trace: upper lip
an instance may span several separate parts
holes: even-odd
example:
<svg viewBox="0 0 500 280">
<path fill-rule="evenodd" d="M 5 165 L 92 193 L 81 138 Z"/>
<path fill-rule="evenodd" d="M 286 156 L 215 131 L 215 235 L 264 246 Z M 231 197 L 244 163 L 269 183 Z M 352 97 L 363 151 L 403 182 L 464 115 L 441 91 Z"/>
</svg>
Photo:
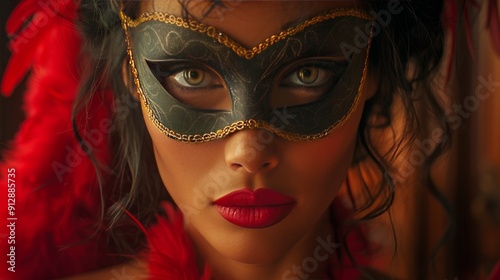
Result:
<svg viewBox="0 0 500 280">
<path fill-rule="evenodd" d="M 295 199 L 289 196 L 273 190 L 266 188 L 260 188 L 254 191 L 250 189 L 246 188 L 244 189 L 236 190 L 214 201 L 214 204 L 227 207 L 232 207 L 271 206 L 275 206 L 289 204 L 295 202 Z"/>
</svg>

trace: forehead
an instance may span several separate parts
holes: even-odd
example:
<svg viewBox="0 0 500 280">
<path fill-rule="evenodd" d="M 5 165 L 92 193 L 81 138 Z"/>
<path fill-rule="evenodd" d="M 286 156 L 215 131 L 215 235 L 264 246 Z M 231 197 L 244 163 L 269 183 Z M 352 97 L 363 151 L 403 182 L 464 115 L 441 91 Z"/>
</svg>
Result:
<svg viewBox="0 0 500 280">
<path fill-rule="evenodd" d="M 213 26 L 247 47 L 253 46 L 272 35 L 276 34 L 292 26 L 321 12 L 337 8 L 358 8 L 363 7 L 362 1 L 356 0 L 339 1 L 337 0 L 323 0 L 319 1 L 299 0 L 251 1 L 240 0 L 222 1 L 223 6 L 215 5 L 213 0 L 189 0 L 181 5 L 181 1 L 169 0 L 151 0 L 149 1 L 141 1 L 140 9 L 140 13 L 158 11 L 179 16 L 184 16 L 183 9 L 186 9 L 190 16 L 208 25 Z"/>
</svg>

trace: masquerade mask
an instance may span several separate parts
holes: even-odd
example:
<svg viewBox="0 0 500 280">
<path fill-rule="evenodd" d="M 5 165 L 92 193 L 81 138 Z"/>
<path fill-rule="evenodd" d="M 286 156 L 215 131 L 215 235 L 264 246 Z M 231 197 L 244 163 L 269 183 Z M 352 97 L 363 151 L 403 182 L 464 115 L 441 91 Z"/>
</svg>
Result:
<svg viewBox="0 0 500 280">
<path fill-rule="evenodd" d="M 365 79 L 371 35 L 372 17 L 363 11 L 354 9 L 340 9 L 321 14 L 278 34 L 270 37 L 256 47 L 246 49 L 238 43 L 211 26 L 158 12 L 144 14 L 134 20 L 120 12 L 123 27 L 125 31 L 130 65 L 136 87 L 152 122 L 167 136 L 180 141 L 193 142 L 204 142 L 222 138 L 237 131 L 248 128 L 266 129 L 290 141 L 309 141 L 322 138 L 344 123 L 356 108 Z"/>
</svg>

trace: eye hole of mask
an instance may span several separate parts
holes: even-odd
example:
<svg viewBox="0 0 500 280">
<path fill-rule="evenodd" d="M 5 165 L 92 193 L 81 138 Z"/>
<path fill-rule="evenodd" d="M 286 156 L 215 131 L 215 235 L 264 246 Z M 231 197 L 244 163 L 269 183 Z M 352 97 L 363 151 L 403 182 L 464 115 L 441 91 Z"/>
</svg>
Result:
<svg viewBox="0 0 500 280">
<path fill-rule="evenodd" d="M 221 110 L 231 111 L 231 98 L 223 80 L 214 70 L 202 64 L 191 61 L 178 61 L 173 60 L 157 62 L 147 61 L 148 65 L 154 76 L 170 95 L 183 104 L 196 108 L 202 109 Z"/>
<path fill-rule="evenodd" d="M 328 57 L 324 58 L 309 58 L 300 60 L 292 63 L 285 67 L 279 74 L 272 91 L 271 102 L 271 107 L 281 107 L 299 105 L 310 103 L 321 99 L 329 92 L 333 89 L 347 69 L 348 63 L 344 57 Z"/>
</svg>

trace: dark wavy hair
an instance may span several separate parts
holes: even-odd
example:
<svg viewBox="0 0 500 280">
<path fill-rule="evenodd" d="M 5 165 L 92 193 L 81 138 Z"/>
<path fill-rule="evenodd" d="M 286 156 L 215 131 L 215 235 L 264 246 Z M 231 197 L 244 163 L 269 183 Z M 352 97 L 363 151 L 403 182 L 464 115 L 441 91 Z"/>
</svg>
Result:
<svg viewBox="0 0 500 280">
<path fill-rule="evenodd" d="M 418 173 L 440 201 L 444 199 L 434 186 L 429 175 L 432 164 L 449 145 L 451 137 L 447 122 L 443 121 L 444 111 L 438 95 L 432 86 L 432 80 L 436 77 L 443 54 L 443 29 L 440 19 L 444 1 L 427 0 L 423 1 L 399 1 L 402 8 L 401 12 L 392 14 L 387 24 L 380 24 L 380 32 L 373 39 L 370 55 L 370 69 L 376 69 L 379 84 L 374 97 L 367 101 L 359 128 L 356 155 L 352 165 L 358 171 L 356 180 L 361 182 L 366 194 L 362 202 L 356 201 L 350 189 L 355 210 L 361 213 L 356 222 L 367 221 L 384 213 L 391 205 L 397 188 L 394 183 L 397 156 L 411 148 L 411 143 L 416 139 L 426 139 L 431 137 L 430 127 L 439 127 L 445 134 L 425 160 Z M 126 14 L 134 16 L 140 1 L 81 0 L 79 6 L 79 26 L 85 38 L 84 56 L 90 58 L 74 111 L 74 131 L 84 144 L 83 129 L 77 120 L 86 114 L 86 106 L 97 97 L 104 99 L 103 90 L 111 89 L 114 94 L 112 129 L 108 132 L 112 156 L 110 166 L 98 169 L 103 193 L 103 223 L 110 228 L 110 240 L 121 252 L 134 253 L 142 248 L 144 239 L 139 229 L 133 226 L 124 210 L 128 211 L 146 226 L 154 222 L 155 214 L 159 213 L 161 200 L 171 200 L 162 183 L 154 159 L 151 140 L 145 126 L 140 109 L 131 92 L 131 79 L 129 71 L 124 71 L 124 64 L 127 60 L 125 40 L 118 13 L 121 7 Z M 388 147 L 382 148 L 374 144 L 379 131 L 389 131 L 393 133 L 393 143 Z M 388 4 L 394 1 L 365 0 L 370 11 L 379 14 L 387 10 Z M 377 170 L 379 180 L 374 187 L 361 175 L 364 165 Z M 394 106 L 402 106 L 403 123 L 394 128 Z M 224 8 L 225 2 L 213 0 L 205 15 L 209 14 L 215 8 Z M 190 17 L 186 0 L 179 0 L 183 4 L 185 16 Z"/>
</svg>

